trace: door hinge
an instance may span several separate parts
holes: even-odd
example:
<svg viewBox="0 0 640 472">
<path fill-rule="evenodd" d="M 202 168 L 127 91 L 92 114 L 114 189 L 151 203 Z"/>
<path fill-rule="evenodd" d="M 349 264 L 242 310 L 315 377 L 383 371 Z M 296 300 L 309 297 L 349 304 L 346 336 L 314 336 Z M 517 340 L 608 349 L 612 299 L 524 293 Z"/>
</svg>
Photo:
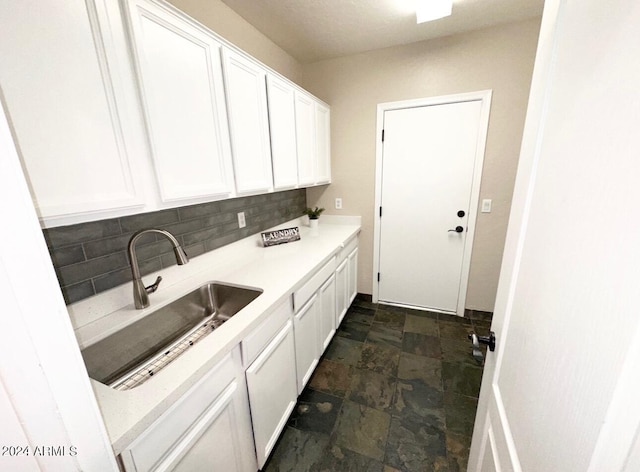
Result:
<svg viewBox="0 0 640 472">
<path fill-rule="evenodd" d="M 380 282 L 381 276 L 379 271 L 377 274 L 377 281 Z"/>
<path fill-rule="evenodd" d="M 385 132 L 383 128 L 382 133 L 382 142 L 384 142 L 384 136 Z"/>
<path fill-rule="evenodd" d="M 379 216 L 382 217 L 382 208 L 380 205 L 379 210 Z"/>
</svg>

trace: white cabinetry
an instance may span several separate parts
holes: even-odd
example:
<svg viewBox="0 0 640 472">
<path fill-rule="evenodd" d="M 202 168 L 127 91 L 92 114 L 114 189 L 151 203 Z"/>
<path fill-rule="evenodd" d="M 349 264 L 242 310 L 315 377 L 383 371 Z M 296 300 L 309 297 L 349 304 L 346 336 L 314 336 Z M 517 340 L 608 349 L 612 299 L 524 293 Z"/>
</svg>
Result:
<svg viewBox="0 0 640 472">
<path fill-rule="evenodd" d="M 300 394 L 310 378 L 326 346 L 335 332 L 335 280 L 336 258 L 332 257 L 323 267 L 316 272 L 298 289 L 293 293 L 294 306 L 296 313 L 294 319 L 298 389 Z"/>
<path fill-rule="evenodd" d="M 295 92 L 291 85 L 269 73 L 267 80 L 268 103 L 272 158 L 274 189 L 280 190 L 297 187 L 298 182 L 298 171 L 296 141 L 295 100 Z"/>
<path fill-rule="evenodd" d="M 273 189 L 270 142 L 265 79 L 266 75 L 265 69 L 238 53 L 224 47 L 223 56 L 226 94 L 228 103 L 228 111 L 237 194 L 268 192 Z"/>
<path fill-rule="evenodd" d="M 229 354 L 156 421 L 120 455 L 126 472 L 161 471 L 218 471 L 256 472 L 257 466 L 253 452 L 253 446 L 248 399 L 240 359 L 240 350 L 238 347 Z"/>
<path fill-rule="evenodd" d="M 234 192 L 221 60 L 221 44 L 207 31 L 177 14 L 163 3 L 152 0 L 129 0 L 127 3 L 139 76 L 139 84 L 145 111 L 153 159 L 162 200 L 166 202 L 204 197 L 221 198 L 230 196 Z"/>
<path fill-rule="evenodd" d="M 348 272 L 348 260 L 344 259 L 338 266 L 336 270 L 336 326 L 339 326 L 347 311 L 349 304 L 349 300 L 348 287 L 349 283 Z"/>
<path fill-rule="evenodd" d="M 331 179 L 330 158 L 330 111 L 328 107 L 311 96 L 301 91 L 296 91 L 295 97 L 296 127 L 298 159 L 299 186 L 309 186 L 330 183 Z"/>
<path fill-rule="evenodd" d="M 244 363 L 247 368 L 246 375 L 258 465 L 262 468 L 287 420 L 296 403 L 297 391 L 294 338 L 293 331 L 291 298 L 289 297 L 241 342 Z"/>
<path fill-rule="evenodd" d="M 314 102 L 312 97 L 297 90 L 295 96 L 296 129 L 297 143 L 298 171 L 298 182 L 300 186 L 309 186 L 315 184 L 315 155 L 316 151 L 315 144 L 315 117 Z"/>
<path fill-rule="evenodd" d="M 146 153 L 142 123 L 138 112 L 134 76 L 123 44 L 126 36 L 121 23 L 119 3 L 90 0 L 83 2 L 66 2 L 26 0 L 17 2 L 0 2 L 0 80 L 4 99 L 39 216 L 49 226 L 74 223 L 80 220 L 108 216 L 110 210 L 143 207 L 144 199 L 135 158 Z"/>
<path fill-rule="evenodd" d="M 322 103 L 315 101 L 314 105 L 315 121 L 316 172 L 315 184 L 327 184 L 331 182 L 330 130 L 330 109 Z"/>
<path fill-rule="evenodd" d="M 357 247 L 348 255 L 348 292 L 347 290 L 348 298 L 348 304 L 350 305 L 356 297 L 357 293 L 357 278 L 358 256 L 358 251 Z"/>
<path fill-rule="evenodd" d="M 319 360 L 320 354 L 318 338 L 319 326 L 319 313 L 320 305 L 318 295 L 313 295 L 311 299 L 297 312 L 294 318 L 295 336 L 295 357 L 296 361 L 298 394 L 300 394 L 309 380 Z"/>
<path fill-rule="evenodd" d="M 336 331 L 336 278 L 334 274 L 330 277 L 319 290 L 318 295 L 320 301 L 319 316 L 319 331 L 320 337 L 319 341 L 320 351 L 320 356 L 325 351 Z"/>
<path fill-rule="evenodd" d="M 336 271 L 336 326 L 339 326 L 347 311 L 357 294 L 357 265 L 358 243 L 358 237 L 356 236 L 346 243 L 338 255 L 338 265 Z"/>
</svg>

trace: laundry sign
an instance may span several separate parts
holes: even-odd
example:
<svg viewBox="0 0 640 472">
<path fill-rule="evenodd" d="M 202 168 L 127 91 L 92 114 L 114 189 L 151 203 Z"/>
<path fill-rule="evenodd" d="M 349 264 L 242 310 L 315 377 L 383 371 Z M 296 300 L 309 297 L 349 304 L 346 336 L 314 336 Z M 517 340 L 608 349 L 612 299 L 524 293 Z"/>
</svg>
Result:
<svg viewBox="0 0 640 472">
<path fill-rule="evenodd" d="M 300 232 L 298 227 L 292 227 L 292 228 L 270 231 L 266 232 L 262 232 L 261 235 L 264 247 L 272 246 L 287 243 L 294 241 L 300 240 Z"/>
</svg>

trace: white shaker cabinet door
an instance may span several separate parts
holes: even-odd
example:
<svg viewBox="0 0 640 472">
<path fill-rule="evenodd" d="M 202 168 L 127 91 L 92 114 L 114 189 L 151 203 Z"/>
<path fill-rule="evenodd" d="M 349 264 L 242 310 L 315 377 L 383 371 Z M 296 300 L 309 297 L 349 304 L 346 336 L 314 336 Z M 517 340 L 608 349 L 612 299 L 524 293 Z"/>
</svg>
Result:
<svg viewBox="0 0 640 472">
<path fill-rule="evenodd" d="M 313 98 L 306 94 L 296 91 L 295 96 L 296 129 L 297 145 L 298 169 L 298 182 L 300 186 L 312 186 L 315 182 L 316 165 L 315 122 L 315 115 L 314 102 Z"/>
<path fill-rule="evenodd" d="M 204 198 L 222 198 L 231 195 L 233 188 L 232 168 L 221 61 L 221 45 L 207 32 L 163 4 L 150 0 L 129 0 L 127 4 L 139 75 L 139 83 L 146 116 L 152 154 L 162 200 L 166 202 Z"/>
<path fill-rule="evenodd" d="M 316 132 L 316 174 L 315 183 L 318 185 L 323 184 L 327 184 L 331 182 L 331 171 L 330 138 L 330 109 L 323 104 L 316 101 L 314 104 Z"/>
<path fill-rule="evenodd" d="M 267 79 L 269 122 L 271 144 L 274 189 L 279 190 L 297 187 L 298 182 L 298 170 L 296 142 L 295 99 L 295 93 L 293 87 L 286 82 L 268 74 Z"/>
<path fill-rule="evenodd" d="M 298 390 L 298 394 L 300 394 L 309 380 L 318 363 L 320 357 L 318 335 L 319 327 L 318 316 L 320 303 L 317 293 L 294 315 L 294 324 L 296 360 Z"/>
<path fill-rule="evenodd" d="M 285 325 L 247 370 L 246 374 L 255 443 L 259 469 L 262 468 L 295 405 L 297 396 L 296 383 L 295 350 L 292 323 L 289 319 Z"/>
<path fill-rule="evenodd" d="M 120 11 L 117 2 L 64 2 L 33 0 L 0 2 L 0 78 L 4 100 L 23 163 L 36 209 L 47 227 L 96 219 L 112 210 L 142 206 L 144 201 L 138 179 L 136 158 L 145 152 L 136 100 L 136 93 L 126 50 L 122 45 L 125 35 L 119 22 Z"/>
<path fill-rule="evenodd" d="M 336 330 L 336 277 L 334 273 L 323 285 L 317 293 L 320 299 L 319 322 L 319 332 L 320 336 L 319 343 L 320 353 L 324 352 L 329 344 Z"/>
<path fill-rule="evenodd" d="M 266 74 L 262 67 L 230 49 L 223 48 L 225 87 L 228 104 L 228 111 L 237 194 L 264 193 L 273 190 L 269 129 L 265 80 Z"/>
<path fill-rule="evenodd" d="M 336 327 L 339 326 L 346 313 L 349 306 L 349 301 L 348 299 L 349 295 L 348 291 L 349 287 L 348 268 L 348 259 L 345 259 L 338 267 L 336 270 L 335 280 L 336 288 Z"/>
<path fill-rule="evenodd" d="M 246 383 L 241 371 L 240 348 L 235 348 L 180 399 L 175 402 L 171 407 L 121 453 L 121 459 L 126 472 L 205 471 L 256 472 L 256 464 Z"/>
<path fill-rule="evenodd" d="M 357 285 L 358 275 L 357 271 L 358 265 L 358 250 L 357 248 L 349 254 L 348 259 L 348 305 L 350 305 L 354 300 L 357 294 Z"/>
</svg>

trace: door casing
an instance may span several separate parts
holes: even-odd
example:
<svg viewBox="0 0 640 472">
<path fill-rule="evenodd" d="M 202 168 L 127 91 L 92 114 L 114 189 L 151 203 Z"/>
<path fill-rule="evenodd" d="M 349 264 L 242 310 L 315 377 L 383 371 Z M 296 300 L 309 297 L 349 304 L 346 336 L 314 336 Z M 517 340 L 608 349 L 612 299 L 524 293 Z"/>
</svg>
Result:
<svg viewBox="0 0 640 472">
<path fill-rule="evenodd" d="M 482 105 L 481 110 L 475 160 L 467 225 L 467 234 L 465 242 L 458 301 L 456 315 L 463 317 L 464 313 L 470 266 L 480 193 L 480 188 L 489 120 L 492 90 L 481 91 L 382 103 L 377 105 L 376 156 L 375 200 L 373 268 L 372 300 L 376 304 L 379 300 L 379 293 L 378 276 L 380 260 L 380 244 L 381 220 L 379 209 L 382 203 L 382 191 L 383 149 L 382 134 L 384 127 L 384 115 L 386 111 L 473 101 L 480 101 Z"/>
</svg>

